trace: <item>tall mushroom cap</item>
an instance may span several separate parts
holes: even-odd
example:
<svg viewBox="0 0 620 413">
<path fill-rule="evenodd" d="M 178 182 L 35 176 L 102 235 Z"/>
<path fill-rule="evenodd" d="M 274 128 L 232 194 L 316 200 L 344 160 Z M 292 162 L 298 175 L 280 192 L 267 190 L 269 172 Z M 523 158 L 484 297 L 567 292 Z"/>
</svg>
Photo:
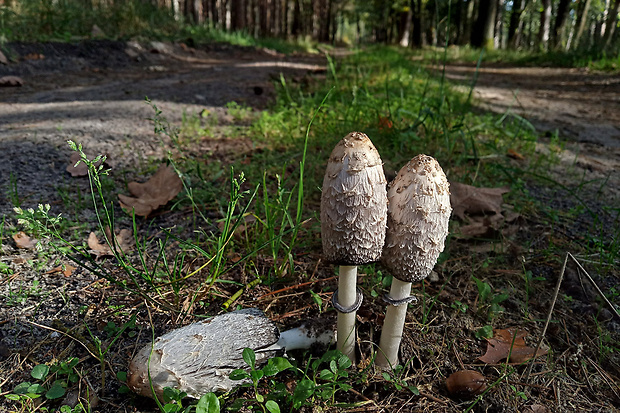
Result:
<svg viewBox="0 0 620 413">
<path fill-rule="evenodd" d="M 358 132 L 351 132 L 336 145 L 329 158 L 323 183 L 321 202 L 321 228 L 324 256 L 327 261 L 340 265 L 360 265 L 379 260 L 385 239 L 387 204 L 386 180 L 381 159 L 378 152 L 366 134 Z"/>
<path fill-rule="evenodd" d="M 404 282 L 414 282 L 426 278 L 433 268 L 439 255 L 444 250 L 444 242 L 448 232 L 448 223 L 452 209 L 450 205 L 449 183 L 439 163 L 432 157 L 425 155 L 417 155 L 400 170 L 388 189 L 388 228 L 382 258 L 384 264 L 396 278 Z"/>
<path fill-rule="evenodd" d="M 128 386 L 137 393 L 152 398 L 151 383 L 158 398 L 162 397 L 164 387 L 176 388 L 197 399 L 207 392 L 228 391 L 240 383 L 230 379 L 229 374 L 236 369 L 248 368 L 242 357 L 242 350 L 247 347 L 256 351 L 256 360 L 257 366 L 276 355 L 276 351 L 258 351 L 276 343 L 280 335 L 276 325 L 257 309 L 245 309 L 210 318 L 172 331 L 156 339 L 153 345 L 148 344 L 135 355 L 129 366 Z"/>
</svg>

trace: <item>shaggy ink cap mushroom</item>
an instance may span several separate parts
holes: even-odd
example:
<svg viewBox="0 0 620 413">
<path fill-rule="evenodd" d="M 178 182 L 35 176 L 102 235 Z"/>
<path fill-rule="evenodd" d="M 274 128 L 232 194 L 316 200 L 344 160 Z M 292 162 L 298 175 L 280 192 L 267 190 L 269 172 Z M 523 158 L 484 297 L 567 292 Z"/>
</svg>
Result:
<svg viewBox="0 0 620 413">
<path fill-rule="evenodd" d="M 389 205 L 388 216 L 388 229 L 382 257 L 382 262 L 390 271 L 393 276 L 404 282 L 414 282 L 427 278 L 444 248 L 444 242 L 448 232 L 448 225 L 451 212 L 449 186 L 446 176 L 438 162 L 432 157 L 425 155 L 418 155 L 403 167 L 390 185 L 388 192 Z"/>
<path fill-rule="evenodd" d="M 386 182 L 381 159 L 378 152 L 368 137 L 360 132 L 351 132 L 336 145 L 329 158 L 323 183 L 321 202 L 321 230 L 324 256 L 327 261 L 340 265 L 338 289 L 332 295 L 332 303 L 338 312 L 337 341 L 337 348 L 355 364 L 355 325 L 356 313 L 362 302 L 362 292 L 356 287 L 357 273 L 357 266 L 379 260 L 385 239 L 385 234 L 387 219 L 387 199 Z"/>
<path fill-rule="evenodd" d="M 378 152 L 366 134 L 358 132 L 351 132 L 336 145 L 329 158 L 323 182 L 321 202 L 321 231 L 324 257 L 329 262 L 340 265 L 360 265 L 380 260 L 385 238 L 387 206 L 386 182 L 382 162 Z"/>
<path fill-rule="evenodd" d="M 439 163 L 432 157 L 425 155 L 418 155 L 403 167 L 389 186 L 388 193 L 389 206 L 386 239 L 381 260 L 393 276 L 390 292 L 383 298 L 389 305 L 382 330 L 376 364 L 381 367 L 388 367 L 398 365 L 398 352 L 403 333 L 408 303 L 416 299 L 410 295 L 412 282 L 421 280 L 427 277 L 433 269 L 439 255 L 444 250 L 444 242 L 448 232 L 448 225 L 451 212 L 449 186 L 447 179 Z"/>
</svg>

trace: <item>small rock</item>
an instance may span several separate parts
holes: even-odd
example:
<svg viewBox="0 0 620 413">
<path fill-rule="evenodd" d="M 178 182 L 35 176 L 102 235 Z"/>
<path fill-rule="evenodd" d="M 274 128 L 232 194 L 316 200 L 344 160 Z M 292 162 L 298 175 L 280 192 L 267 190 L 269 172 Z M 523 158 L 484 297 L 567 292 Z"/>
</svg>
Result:
<svg viewBox="0 0 620 413">
<path fill-rule="evenodd" d="M 8 65 L 8 60 L 4 54 L 0 50 L 0 63 L 3 64 Z"/>
<path fill-rule="evenodd" d="M 154 41 L 150 42 L 150 49 L 149 49 L 151 53 L 156 53 L 167 54 L 171 52 L 171 50 L 170 46 L 162 42 L 157 41 Z"/>
<path fill-rule="evenodd" d="M 485 391 L 487 387 L 485 376 L 474 370 L 462 370 L 454 373 L 449 376 L 446 381 L 446 388 L 451 395 L 461 398 L 470 398 L 476 395 L 478 395 Z"/>
</svg>

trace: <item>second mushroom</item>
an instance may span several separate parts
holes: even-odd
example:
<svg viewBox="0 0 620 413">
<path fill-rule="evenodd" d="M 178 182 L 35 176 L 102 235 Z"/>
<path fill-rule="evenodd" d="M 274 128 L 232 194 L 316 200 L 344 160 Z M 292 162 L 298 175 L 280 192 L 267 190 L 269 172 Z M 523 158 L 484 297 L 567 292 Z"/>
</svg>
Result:
<svg viewBox="0 0 620 413">
<path fill-rule="evenodd" d="M 378 152 L 368 137 L 361 132 L 352 132 L 343 138 L 332 151 L 327 166 L 323 184 L 321 202 L 321 230 L 324 255 L 327 261 L 340 265 L 338 290 L 333 295 L 332 302 L 338 311 L 337 334 L 337 347 L 355 363 L 355 328 L 356 312 L 361 304 L 362 296 L 356 286 L 357 274 L 357 266 L 379 260 L 385 239 L 387 208 L 386 181 L 381 160 Z"/>
<path fill-rule="evenodd" d="M 420 281 L 429 275 L 444 247 L 444 242 L 448 232 L 448 225 L 451 212 L 449 186 L 446 176 L 438 162 L 432 157 L 425 155 L 418 155 L 406 164 L 391 183 L 388 190 L 388 226 L 382 258 L 382 262 L 390 271 L 393 277 L 390 293 L 385 297 L 388 307 L 381 335 L 376 362 L 379 367 L 390 367 L 398 364 L 398 352 L 403 332 L 408 303 L 416 299 L 410 296 L 411 282 Z"/>
</svg>

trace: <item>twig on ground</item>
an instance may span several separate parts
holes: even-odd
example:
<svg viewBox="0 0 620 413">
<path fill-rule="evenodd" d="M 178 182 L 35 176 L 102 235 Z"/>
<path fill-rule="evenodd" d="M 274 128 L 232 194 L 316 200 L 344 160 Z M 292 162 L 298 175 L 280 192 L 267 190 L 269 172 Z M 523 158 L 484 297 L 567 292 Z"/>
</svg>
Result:
<svg viewBox="0 0 620 413">
<path fill-rule="evenodd" d="M 269 296 L 273 295 L 293 289 L 294 289 L 314 284 L 318 282 L 325 282 L 330 281 L 337 278 L 336 276 L 332 276 L 332 277 L 310 281 L 298 284 L 293 285 L 274 291 L 268 293 L 263 295 L 256 300 L 262 300 Z"/>
<path fill-rule="evenodd" d="M 534 356 L 531 358 L 527 372 L 524 381 L 528 382 L 534 365 L 534 361 L 536 357 L 544 339 L 546 332 L 550 322 L 551 318 L 559 292 L 560 287 L 565 273 L 568 257 L 571 253 L 567 253 L 562 268 L 561 272 L 558 278 L 549 309 L 544 327 L 534 352 L 533 351 Z"/>
</svg>

